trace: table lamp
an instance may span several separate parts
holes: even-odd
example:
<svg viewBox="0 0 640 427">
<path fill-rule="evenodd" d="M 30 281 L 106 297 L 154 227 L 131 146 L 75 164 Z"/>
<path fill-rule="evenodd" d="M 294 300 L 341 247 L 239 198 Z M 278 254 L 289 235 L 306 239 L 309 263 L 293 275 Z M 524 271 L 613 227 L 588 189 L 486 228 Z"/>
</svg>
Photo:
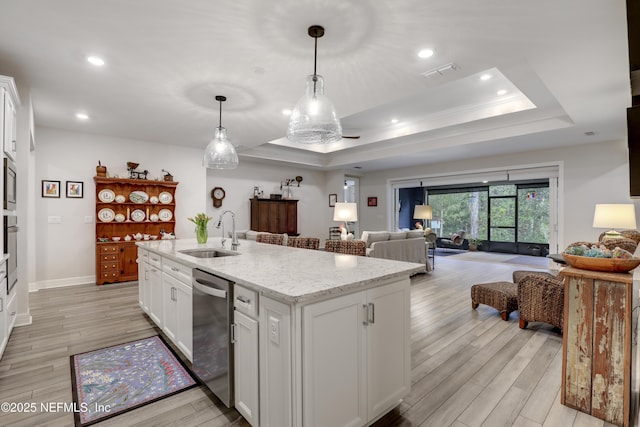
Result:
<svg viewBox="0 0 640 427">
<path fill-rule="evenodd" d="M 605 233 L 605 238 L 620 238 L 621 234 L 614 228 L 627 229 L 636 229 L 636 225 L 635 208 L 634 204 L 596 204 L 595 208 L 593 224 L 593 228 L 609 228 L 610 230 Z"/>
<path fill-rule="evenodd" d="M 432 207 L 428 205 L 416 205 L 415 204 L 413 217 L 418 219 L 422 219 L 424 222 L 423 226 L 426 230 L 427 220 L 433 219 L 432 218 Z"/>
<path fill-rule="evenodd" d="M 358 220 L 357 213 L 357 203 L 336 202 L 334 209 L 334 214 L 333 221 L 345 221 L 345 227 L 348 233 L 348 226 L 347 222 L 354 222 Z"/>
</svg>

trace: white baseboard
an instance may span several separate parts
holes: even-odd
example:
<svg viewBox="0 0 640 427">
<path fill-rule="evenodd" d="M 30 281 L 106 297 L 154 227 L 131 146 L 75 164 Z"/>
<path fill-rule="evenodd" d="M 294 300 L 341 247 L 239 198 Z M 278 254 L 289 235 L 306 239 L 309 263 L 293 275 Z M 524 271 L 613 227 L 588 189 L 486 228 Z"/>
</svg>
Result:
<svg viewBox="0 0 640 427">
<path fill-rule="evenodd" d="M 71 277 L 69 278 L 57 279 L 41 281 L 29 283 L 29 292 L 35 292 L 44 289 L 80 285 L 85 284 L 96 283 L 96 275 L 91 275 L 89 276 Z"/>
<path fill-rule="evenodd" d="M 24 326 L 32 324 L 32 316 L 28 313 L 19 313 L 16 317 L 15 327 Z"/>
</svg>

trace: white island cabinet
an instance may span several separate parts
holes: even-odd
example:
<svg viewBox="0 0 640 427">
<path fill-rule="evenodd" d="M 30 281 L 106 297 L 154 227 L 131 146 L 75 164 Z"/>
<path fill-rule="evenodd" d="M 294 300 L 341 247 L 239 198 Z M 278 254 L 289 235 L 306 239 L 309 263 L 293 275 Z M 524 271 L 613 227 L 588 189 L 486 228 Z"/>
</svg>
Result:
<svg viewBox="0 0 640 427">
<path fill-rule="evenodd" d="M 253 427 L 339 426 L 368 426 L 400 403 L 410 390 L 410 368 L 409 311 L 410 275 L 424 270 L 424 265 L 256 243 L 252 241 L 242 241 L 235 256 L 197 258 L 182 254 L 183 249 L 220 249 L 220 239 L 213 238 L 205 245 L 197 245 L 195 240 L 138 243 L 141 248 L 149 251 L 149 258 L 159 254 L 163 266 L 169 261 L 191 268 L 197 268 L 234 282 L 234 319 L 229 328 L 233 331 L 235 371 L 235 407 Z"/>
</svg>

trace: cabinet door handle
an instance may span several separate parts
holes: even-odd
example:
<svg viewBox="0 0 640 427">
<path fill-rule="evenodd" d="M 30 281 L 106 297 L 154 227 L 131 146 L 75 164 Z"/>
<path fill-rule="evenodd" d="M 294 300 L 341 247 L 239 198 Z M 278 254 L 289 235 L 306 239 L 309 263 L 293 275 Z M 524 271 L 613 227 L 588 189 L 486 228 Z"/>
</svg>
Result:
<svg viewBox="0 0 640 427">
<path fill-rule="evenodd" d="M 248 298 L 244 296 L 237 296 L 236 299 L 241 302 L 245 304 L 250 304 L 251 300 Z"/>
<path fill-rule="evenodd" d="M 233 322 L 230 326 L 231 343 L 236 343 L 236 334 L 235 332 L 236 328 L 236 324 L 234 323 Z"/>
<path fill-rule="evenodd" d="M 362 305 L 362 306 L 364 313 L 363 321 L 363 325 L 366 326 L 368 325 L 368 306 L 365 304 Z"/>
<path fill-rule="evenodd" d="M 375 307 L 373 303 L 369 303 L 368 306 L 369 309 L 367 310 L 368 314 L 368 321 L 370 324 L 374 324 L 375 322 Z"/>
<path fill-rule="evenodd" d="M 4 312 L 4 298 L 0 298 L 0 312 Z"/>
<path fill-rule="evenodd" d="M 179 269 L 175 267 L 171 267 L 171 270 L 175 272 L 179 272 L 180 271 Z"/>
</svg>

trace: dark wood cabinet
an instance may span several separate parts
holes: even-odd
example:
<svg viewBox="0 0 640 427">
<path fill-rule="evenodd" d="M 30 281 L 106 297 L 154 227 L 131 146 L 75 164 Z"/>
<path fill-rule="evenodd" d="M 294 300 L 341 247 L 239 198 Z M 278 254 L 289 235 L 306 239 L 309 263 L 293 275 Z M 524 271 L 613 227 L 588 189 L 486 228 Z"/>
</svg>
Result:
<svg viewBox="0 0 640 427">
<path fill-rule="evenodd" d="M 275 233 L 284 233 L 295 236 L 298 235 L 297 230 L 297 204 L 298 200 L 285 200 L 257 199 L 250 199 L 251 205 L 251 230 Z"/>
<path fill-rule="evenodd" d="M 175 193 L 178 182 L 118 178 L 94 177 L 96 188 L 96 283 L 100 285 L 107 283 L 134 281 L 138 279 L 137 250 L 134 235 L 147 235 L 151 238 L 161 239 L 161 232 L 173 233 L 175 228 Z"/>
</svg>

